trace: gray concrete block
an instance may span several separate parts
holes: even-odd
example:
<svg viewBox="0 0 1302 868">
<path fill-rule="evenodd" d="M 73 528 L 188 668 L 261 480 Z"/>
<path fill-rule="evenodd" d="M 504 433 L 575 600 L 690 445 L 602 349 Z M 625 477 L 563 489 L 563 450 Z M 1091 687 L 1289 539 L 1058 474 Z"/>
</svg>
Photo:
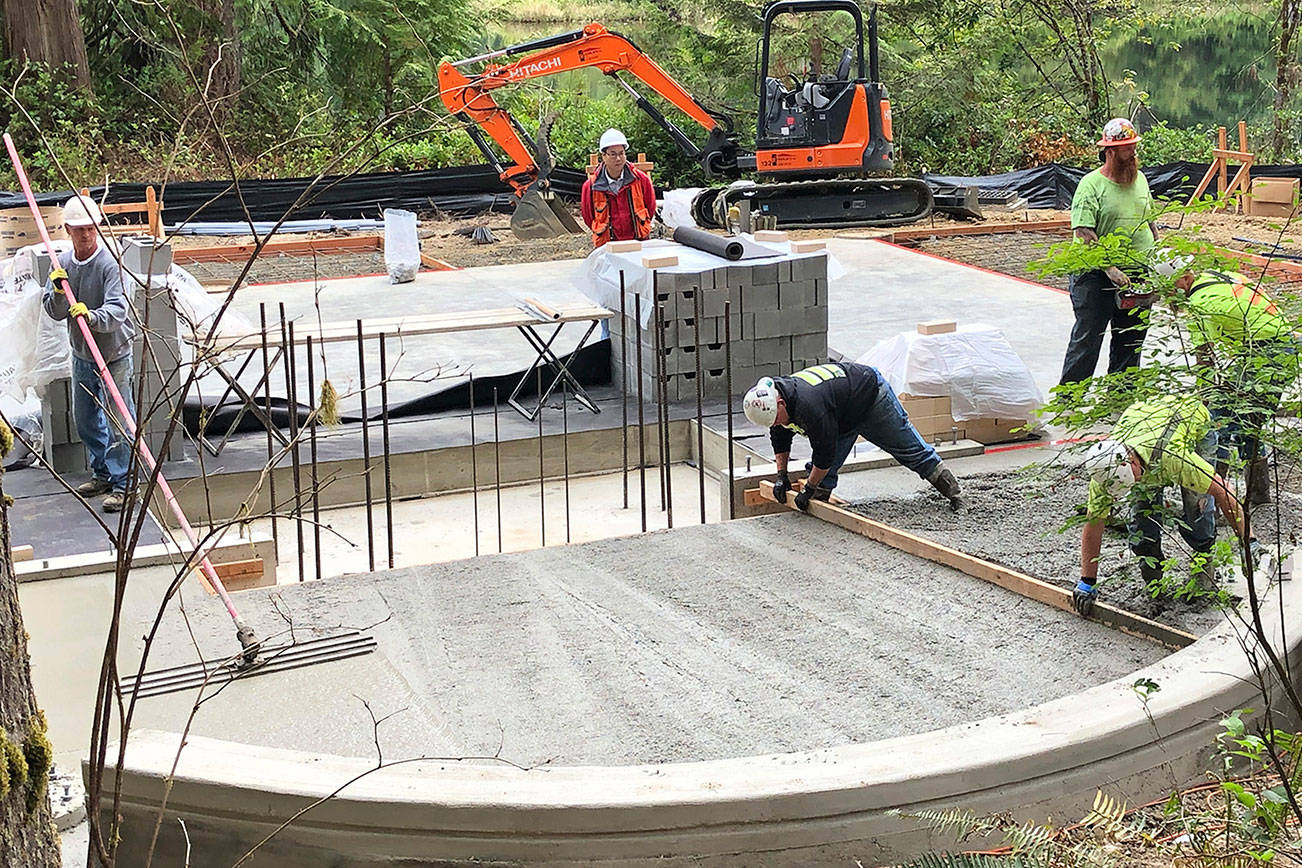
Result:
<svg viewBox="0 0 1302 868">
<path fill-rule="evenodd" d="M 793 281 L 792 270 L 792 264 L 793 260 L 789 259 L 783 259 L 777 263 L 778 276 L 776 281 L 780 284 Z"/>
<path fill-rule="evenodd" d="M 752 266 L 752 281 L 756 284 L 777 284 L 779 280 L 779 271 L 777 262 L 762 262 Z"/>
<path fill-rule="evenodd" d="M 827 280 L 827 257 L 823 255 L 810 256 L 798 258 L 791 261 L 792 280 L 796 281 L 814 279 Z"/>
<path fill-rule="evenodd" d="M 827 355 L 827 337 L 826 332 L 814 334 L 801 334 L 791 336 L 792 354 L 792 359 L 824 359 Z"/>
<path fill-rule="evenodd" d="M 701 315 L 707 317 L 720 317 L 724 315 L 725 304 L 731 299 L 731 291 L 726 287 L 716 288 L 701 291 Z"/>
<path fill-rule="evenodd" d="M 824 305 L 815 305 L 804 309 L 802 317 L 802 327 L 799 331 L 806 334 L 815 334 L 819 333 L 826 335 L 829 326 L 828 307 Z"/>
<path fill-rule="evenodd" d="M 828 290 L 828 282 L 826 277 L 814 279 L 815 295 L 815 304 L 826 307 L 829 303 Z"/>
<path fill-rule="evenodd" d="M 781 360 L 790 361 L 790 344 L 789 339 L 778 337 L 755 339 L 752 343 L 754 350 L 755 365 L 761 368 L 768 369 Z"/>
<path fill-rule="evenodd" d="M 779 285 L 779 308 L 784 309 L 801 309 L 813 306 L 817 303 L 814 280 L 805 280 L 785 283 Z"/>
<path fill-rule="evenodd" d="M 775 310 L 779 309 L 780 298 L 778 284 L 774 283 L 746 285 L 741 289 L 741 308 L 743 313 L 756 313 Z"/>
<path fill-rule="evenodd" d="M 754 313 L 754 335 L 757 340 L 769 338 L 775 338 L 789 334 L 793 329 L 793 320 L 804 320 L 800 312 L 790 312 L 778 310 L 767 310 Z M 797 322 L 794 327 L 803 331 L 802 322 Z"/>
<path fill-rule="evenodd" d="M 160 275 L 166 274 L 172 263 L 172 251 L 169 242 L 149 236 L 131 236 L 121 240 L 121 260 L 124 267 L 137 274 L 143 275 L 147 274 Z"/>
<path fill-rule="evenodd" d="M 726 285 L 732 287 L 747 287 L 758 282 L 755 278 L 754 274 L 753 267 L 749 265 L 735 265 L 727 267 L 727 272 Z"/>
</svg>

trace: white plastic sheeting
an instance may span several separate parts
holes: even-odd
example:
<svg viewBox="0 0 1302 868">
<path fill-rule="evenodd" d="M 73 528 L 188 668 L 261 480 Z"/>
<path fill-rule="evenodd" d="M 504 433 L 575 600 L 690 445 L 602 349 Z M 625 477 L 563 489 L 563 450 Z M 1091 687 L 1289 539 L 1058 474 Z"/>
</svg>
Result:
<svg viewBox="0 0 1302 868">
<path fill-rule="evenodd" d="M 951 333 L 929 335 L 907 332 L 879 342 L 856 361 L 877 368 L 896 392 L 922 397 L 951 397 L 953 419 L 959 421 L 982 418 L 1032 419 L 1045 400 L 1029 369 L 1009 344 L 1000 329 L 986 325 L 964 325 Z"/>
<path fill-rule="evenodd" d="M 71 356 L 65 323 L 55 321 L 45 314 L 41 305 L 42 286 L 36 282 L 34 271 L 35 255 L 44 245 L 23 248 L 4 263 L 3 282 L 0 286 L 0 394 L 7 395 L 20 402 L 26 400 L 27 389 L 40 390 L 51 381 L 71 375 Z M 71 249 L 71 242 L 55 240 L 54 245 L 58 254 Z"/>
<path fill-rule="evenodd" d="M 644 243 L 641 250 L 628 253 L 613 253 L 605 246 L 594 249 L 572 275 L 572 282 L 577 289 L 596 304 L 619 313 L 620 307 L 620 276 L 622 271 L 626 293 L 642 297 L 642 326 L 646 327 L 653 313 L 650 290 L 652 270 L 641 265 L 644 257 L 674 255 L 678 257 L 678 265 L 653 270 L 666 274 L 698 273 L 726 267 L 746 267 L 792 259 L 827 256 L 829 281 L 839 279 L 847 272 L 827 249 L 805 254 L 791 254 L 789 242 L 754 242 L 753 235 L 740 236 L 755 245 L 773 249 L 773 257 L 734 262 L 669 240 L 652 240 Z M 631 297 L 626 311 L 630 318 L 633 314 Z"/>
</svg>

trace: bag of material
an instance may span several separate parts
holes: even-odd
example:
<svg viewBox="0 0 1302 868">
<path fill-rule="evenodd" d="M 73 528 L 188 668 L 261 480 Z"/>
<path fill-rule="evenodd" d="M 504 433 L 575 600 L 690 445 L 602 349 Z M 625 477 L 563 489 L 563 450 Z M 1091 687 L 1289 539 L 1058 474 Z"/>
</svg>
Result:
<svg viewBox="0 0 1302 868">
<path fill-rule="evenodd" d="M 386 268 L 392 283 L 404 283 L 413 281 L 420 267 L 420 251 L 416 216 L 413 212 L 397 209 L 384 209 L 384 257 Z"/>
<path fill-rule="evenodd" d="M 877 368 L 896 392 L 921 397 L 951 397 L 952 417 L 957 421 L 988 418 L 1031 420 L 1045 400 L 1031 373 L 998 328 L 975 324 L 960 327 L 954 332 L 930 335 L 907 332 L 879 342 L 856 361 Z"/>
</svg>

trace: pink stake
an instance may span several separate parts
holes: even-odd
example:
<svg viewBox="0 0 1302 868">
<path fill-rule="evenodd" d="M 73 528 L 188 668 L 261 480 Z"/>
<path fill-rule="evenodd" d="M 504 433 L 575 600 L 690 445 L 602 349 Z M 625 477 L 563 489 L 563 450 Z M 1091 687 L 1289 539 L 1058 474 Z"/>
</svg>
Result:
<svg viewBox="0 0 1302 868">
<path fill-rule="evenodd" d="M 99 374 L 127 429 L 143 462 L 151 473 L 156 473 L 158 486 L 184 533 L 200 558 L 202 571 L 224 603 L 237 629 L 237 636 L 244 651 L 244 662 L 252 662 L 256 654 L 258 641 L 252 630 L 245 625 L 197 537 L 143 438 L 137 437 L 137 426 L 104 361 L 85 318 L 78 316 L 76 320 L 87 345 L 90 349 Z M 57 267 L 58 259 L 11 136 L 6 132 L 3 139 L 25 197 L 28 203 L 51 261 Z M 77 303 L 72 288 L 67 280 L 62 279 L 69 305 Z"/>
</svg>

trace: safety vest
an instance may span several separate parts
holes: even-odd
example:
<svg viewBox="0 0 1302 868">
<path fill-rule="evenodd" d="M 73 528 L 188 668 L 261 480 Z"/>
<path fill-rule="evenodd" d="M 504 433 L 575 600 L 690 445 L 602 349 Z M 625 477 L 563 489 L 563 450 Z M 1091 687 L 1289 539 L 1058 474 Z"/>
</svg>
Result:
<svg viewBox="0 0 1302 868">
<path fill-rule="evenodd" d="M 591 192 L 594 217 L 591 228 L 594 248 L 599 247 L 611 240 L 612 232 L 610 209 L 610 196 L 603 191 L 593 189 Z M 635 174 L 634 180 L 626 187 L 631 191 L 633 226 L 636 240 L 647 240 L 650 236 L 652 216 L 647 208 L 643 195 L 640 180 Z M 614 195 L 623 195 L 622 190 Z"/>
</svg>

